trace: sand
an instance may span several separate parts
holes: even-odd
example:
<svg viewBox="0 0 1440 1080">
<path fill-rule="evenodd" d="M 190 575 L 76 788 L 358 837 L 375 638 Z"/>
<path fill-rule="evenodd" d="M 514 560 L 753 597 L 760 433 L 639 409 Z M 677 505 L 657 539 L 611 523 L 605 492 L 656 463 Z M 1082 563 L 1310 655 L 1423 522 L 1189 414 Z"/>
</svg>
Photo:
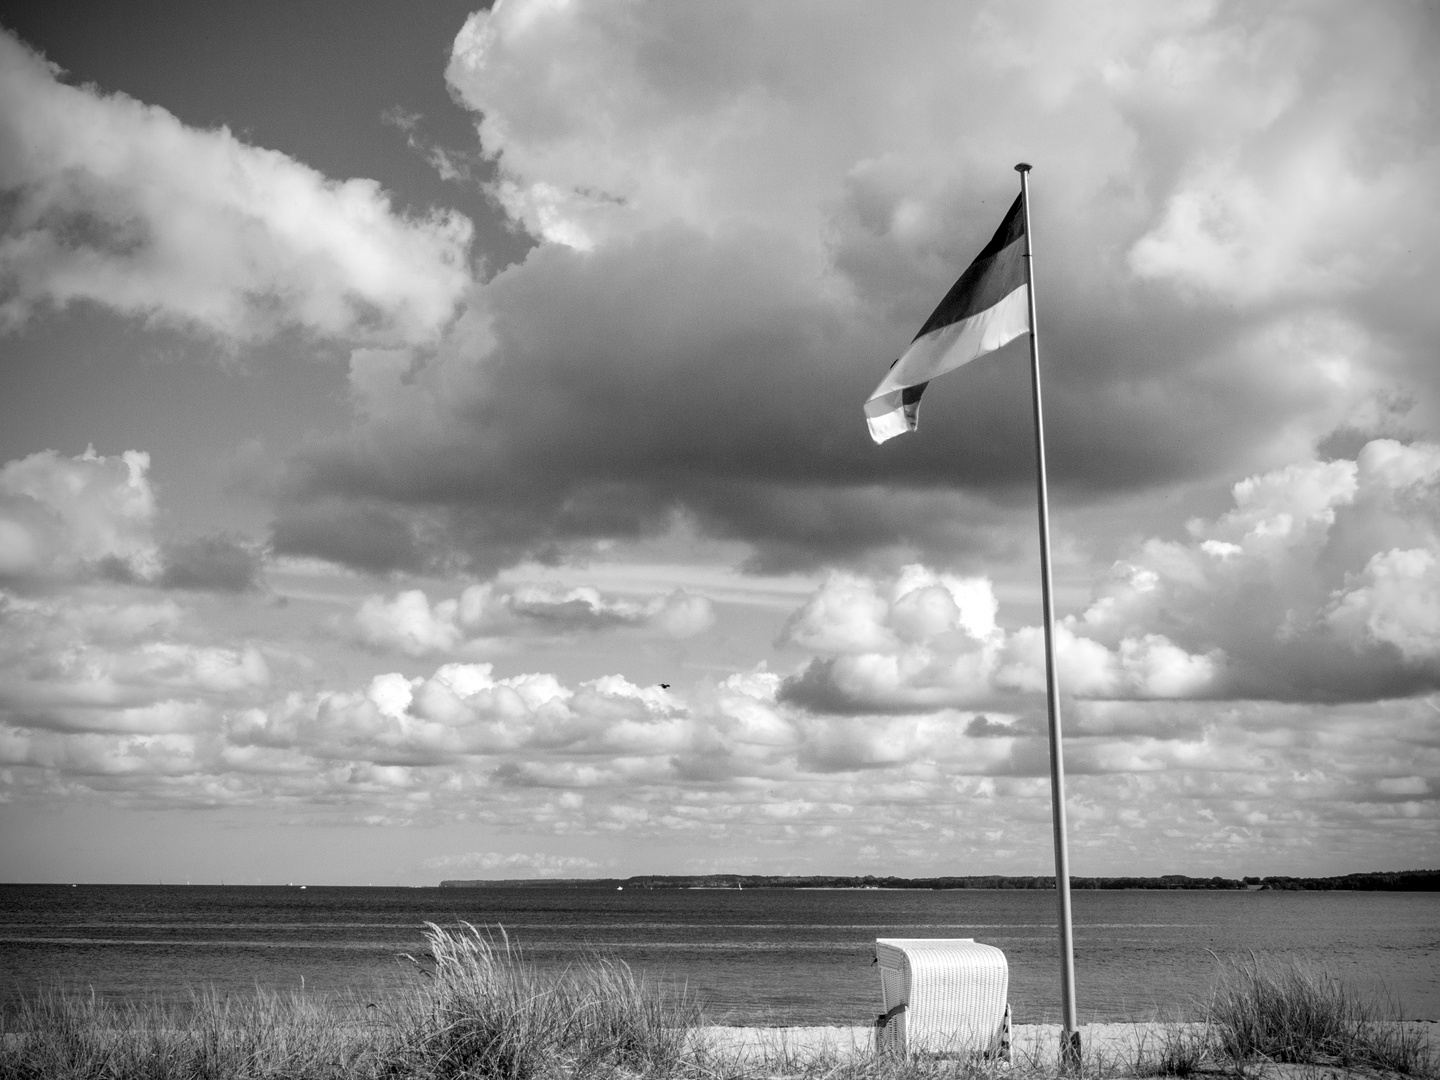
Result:
<svg viewBox="0 0 1440 1080">
<path fill-rule="evenodd" d="M 873 1052 L 875 1030 L 870 1026 L 851 1027 L 707 1027 L 699 1030 L 706 1044 L 715 1054 L 741 1061 L 804 1062 L 811 1059 L 867 1055 Z M 1088 1061 L 1107 1071 L 1120 1068 L 1141 1058 L 1157 1056 L 1167 1040 L 1193 1030 L 1197 1035 L 1204 1025 L 1176 1023 L 1098 1023 L 1081 1025 L 1082 1050 Z M 1012 1055 L 1015 1063 L 1054 1069 L 1058 1060 L 1061 1028 L 1059 1024 L 1016 1025 L 1012 1032 Z M 1421 1022 L 1415 1025 L 1431 1043 L 1433 1052 L 1440 1054 L 1440 1025 Z"/>
<path fill-rule="evenodd" d="M 803 1058 L 820 1056 L 869 1054 L 874 1046 L 874 1030 L 871 1026 L 838 1027 L 709 1027 L 702 1029 L 702 1037 L 715 1052 L 747 1059 L 776 1058 Z M 1151 1023 L 1082 1024 L 1081 1033 L 1083 1051 L 1111 1062 L 1132 1060 L 1148 1050 L 1152 1053 L 1164 1040 L 1165 1032 L 1198 1025 L 1166 1025 Z M 1016 1061 L 1046 1064 L 1055 1062 L 1058 1056 L 1061 1029 L 1059 1024 L 1015 1025 L 1012 1034 L 1012 1054 Z"/>
</svg>

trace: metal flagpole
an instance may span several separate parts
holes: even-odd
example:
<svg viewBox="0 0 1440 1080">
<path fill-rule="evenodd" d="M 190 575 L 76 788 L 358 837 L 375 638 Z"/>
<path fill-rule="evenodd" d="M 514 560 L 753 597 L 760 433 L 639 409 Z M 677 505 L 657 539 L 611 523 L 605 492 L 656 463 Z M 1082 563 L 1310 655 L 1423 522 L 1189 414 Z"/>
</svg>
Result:
<svg viewBox="0 0 1440 1080">
<path fill-rule="evenodd" d="M 1028 183 L 1029 163 L 1016 164 L 1021 180 L 1024 218 L 1026 274 L 1029 307 L 1030 349 L 1038 488 L 1039 530 L 1046 671 L 1052 812 L 1061 960 L 1061 995 L 1063 1015 L 1061 1065 L 1068 1070 L 1077 1069 L 1082 1057 L 1076 1010 L 1070 884 L 1064 790 L 1064 774 L 1059 699 L 1055 668 L 1055 636 L 1046 467 L 1033 264 Z"/>
</svg>

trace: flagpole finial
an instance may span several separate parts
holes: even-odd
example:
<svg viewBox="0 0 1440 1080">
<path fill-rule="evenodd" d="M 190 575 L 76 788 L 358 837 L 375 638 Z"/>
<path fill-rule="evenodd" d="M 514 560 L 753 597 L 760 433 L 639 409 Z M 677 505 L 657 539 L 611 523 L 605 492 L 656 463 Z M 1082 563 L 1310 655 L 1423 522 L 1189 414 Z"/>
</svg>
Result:
<svg viewBox="0 0 1440 1080">
<path fill-rule="evenodd" d="M 1015 171 L 1023 173 L 1030 171 L 1032 167 L 1028 162 L 1021 162 L 1014 166 Z"/>
</svg>

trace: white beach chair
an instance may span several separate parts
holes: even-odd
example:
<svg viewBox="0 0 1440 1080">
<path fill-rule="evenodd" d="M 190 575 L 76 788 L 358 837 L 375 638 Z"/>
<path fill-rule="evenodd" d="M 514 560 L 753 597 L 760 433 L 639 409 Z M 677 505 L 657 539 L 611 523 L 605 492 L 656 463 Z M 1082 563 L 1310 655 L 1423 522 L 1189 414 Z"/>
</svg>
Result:
<svg viewBox="0 0 1440 1080">
<path fill-rule="evenodd" d="M 875 951 L 881 977 L 885 1013 L 876 1020 L 876 1049 L 908 1055 L 919 1053 L 949 1054 L 978 1053 L 1009 1062 L 1011 1025 L 1008 1001 L 1008 966 L 1002 950 L 967 939 L 876 939 Z"/>
</svg>

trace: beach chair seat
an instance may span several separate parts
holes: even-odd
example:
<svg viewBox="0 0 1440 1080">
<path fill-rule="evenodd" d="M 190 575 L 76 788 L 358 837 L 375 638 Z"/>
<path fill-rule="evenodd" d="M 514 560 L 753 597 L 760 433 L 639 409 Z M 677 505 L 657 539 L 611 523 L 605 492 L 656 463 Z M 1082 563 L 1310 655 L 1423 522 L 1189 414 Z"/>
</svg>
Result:
<svg viewBox="0 0 1440 1080">
<path fill-rule="evenodd" d="M 1008 1002 L 1008 966 L 1002 950 L 967 939 L 876 939 L 875 950 L 885 1010 L 876 1020 L 876 1049 L 910 1056 L 919 1053 L 953 1055 L 974 1053 L 1010 1061 L 1010 1012 Z"/>
</svg>

